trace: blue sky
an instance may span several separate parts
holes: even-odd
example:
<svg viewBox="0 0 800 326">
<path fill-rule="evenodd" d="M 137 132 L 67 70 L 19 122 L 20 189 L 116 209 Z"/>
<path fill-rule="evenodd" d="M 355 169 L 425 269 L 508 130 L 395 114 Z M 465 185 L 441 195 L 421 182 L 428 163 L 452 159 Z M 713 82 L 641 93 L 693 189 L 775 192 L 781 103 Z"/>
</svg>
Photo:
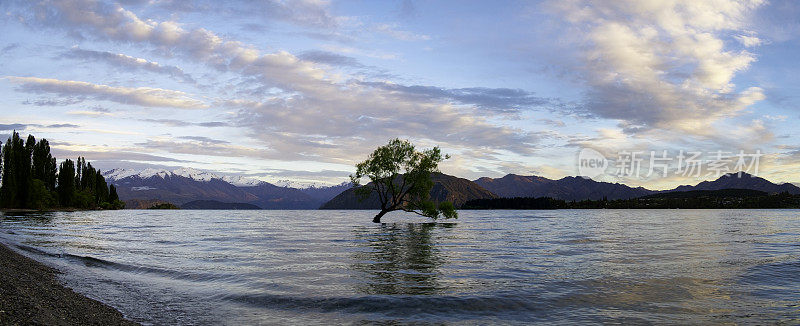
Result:
<svg viewBox="0 0 800 326">
<path fill-rule="evenodd" d="M 792 1 L 544 1 L 540 2 L 442 1 L 160 1 L 131 0 L 112 2 L 76 0 L 68 1 L 3 1 L 0 43 L 0 133 L 9 134 L 12 129 L 49 139 L 58 159 L 83 155 L 102 169 L 183 166 L 274 181 L 333 183 L 345 181 L 353 166 L 376 147 L 395 137 L 408 138 L 423 148 L 437 145 L 454 157 L 441 165 L 443 172 L 471 179 L 512 173 L 557 178 L 577 174 L 577 152 L 586 147 L 600 151 L 614 166 L 624 151 L 652 151 L 749 152 L 762 151 L 758 174 L 776 182 L 800 182 L 800 147 L 797 130 L 800 68 L 797 64 L 800 6 Z M 609 173 L 596 179 L 659 188 L 697 182 L 714 176 L 629 177 Z"/>
</svg>

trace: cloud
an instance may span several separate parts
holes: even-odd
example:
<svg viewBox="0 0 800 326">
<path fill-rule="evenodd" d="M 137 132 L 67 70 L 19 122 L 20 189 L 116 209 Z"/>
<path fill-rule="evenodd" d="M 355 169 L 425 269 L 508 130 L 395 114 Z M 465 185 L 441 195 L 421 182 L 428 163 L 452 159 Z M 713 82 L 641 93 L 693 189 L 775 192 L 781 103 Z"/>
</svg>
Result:
<svg viewBox="0 0 800 326">
<path fill-rule="evenodd" d="M 98 111 L 78 110 L 74 110 L 66 112 L 66 114 L 73 115 L 79 115 L 95 117 L 104 116 L 114 116 L 115 114 L 107 112 Z"/>
<path fill-rule="evenodd" d="M 230 144 L 230 142 L 222 140 L 214 139 L 202 136 L 181 136 L 177 138 L 195 141 L 201 143 L 202 145 L 213 144 Z"/>
<path fill-rule="evenodd" d="M 64 123 L 60 123 L 62 124 L 55 124 L 47 125 L 46 128 L 77 128 L 81 127 L 79 125 Z"/>
<path fill-rule="evenodd" d="M 165 162 L 190 162 L 168 157 L 149 154 L 132 152 L 127 150 L 123 151 L 103 151 L 81 150 L 73 150 L 65 149 L 54 146 L 52 149 L 53 156 L 60 158 L 72 158 L 80 156 L 85 157 L 88 161 L 99 160 L 130 161 L 142 161 Z"/>
<path fill-rule="evenodd" d="M 187 141 L 177 141 L 169 139 L 149 139 L 144 142 L 133 144 L 151 150 L 159 150 L 174 153 L 193 155 L 206 155 L 228 157 L 237 157 L 264 158 L 268 157 L 266 152 L 255 148 L 233 145 L 228 142 L 199 136 L 187 136 L 182 138 Z"/>
<path fill-rule="evenodd" d="M 197 126 L 204 127 L 226 127 L 231 125 L 226 122 L 217 121 L 199 122 L 191 122 L 182 120 L 170 119 L 140 119 L 140 121 L 156 123 L 177 127 Z"/>
<path fill-rule="evenodd" d="M 753 47 L 758 46 L 763 44 L 763 40 L 755 36 L 745 35 L 738 35 L 734 37 L 744 46 L 747 47 Z"/>
<path fill-rule="evenodd" d="M 398 30 L 397 25 L 393 24 L 379 24 L 375 26 L 375 30 L 381 33 L 389 36 L 398 40 L 405 41 L 426 41 L 432 39 L 429 35 L 413 33 L 408 31 Z"/>
<path fill-rule="evenodd" d="M 12 43 L 5 46 L 1 49 L 0 50 L 0 54 L 6 54 L 18 48 L 19 48 L 20 44 L 18 43 Z"/>
<path fill-rule="evenodd" d="M 328 65 L 335 68 L 351 68 L 350 72 L 354 72 L 357 74 L 362 74 L 367 78 L 371 78 L 381 80 L 389 79 L 396 76 L 389 73 L 389 71 L 385 69 L 373 66 L 364 65 L 355 58 L 328 51 L 316 50 L 313 50 L 300 53 L 297 57 L 303 60 L 320 64 Z"/>
<path fill-rule="evenodd" d="M 783 115 L 764 115 L 763 117 L 766 119 L 776 121 L 785 121 L 788 117 L 789 116 Z"/>
<path fill-rule="evenodd" d="M 135 88 L 115 87 L 79 81 L 70 81 L 32 77 L 23 77 L 7 76 L 6 79 L 18 84 L 20 91 L 31 93 L 52 93 L 64 96 L 81 96 L 92 97 L 99 100 L 107 100 L 123 104 L 138 105 L 149 107 L 167 107 L 187 109 L 206 108 L 206 104 L 190 97 L 185 92 L 155 88 L 143 87 Z"/>
<path fill-rule="evenodd" d="M 756 58 L 751 52 L 726 49 L 723 38 L 732 33 L 745 33 L 747 16 L 764 2 L 758 0 L 705 2 L 689 0 L 665 1 L 619 1 L 599 2 L 571 0 L 550 2 L 551 7 L 567 21 L 574 30 L 589 30 L 581 38 L 584 77 L 590 89 L 584 108 L 596 116 L 618 120 L 647 129 L 654 128 L 679 131 L 696 136 L 707 137 L 716 135 L 715 123 L 737 115 L 754 103 L 764 99 L 763 90 L 757 86 L 738 91 L 732 80 L 737 73 L 748 68 Z"/>
<path fill-rule="evenodd" d="M 566 126 L 565 122 L 561 120 L 549 119 L 538 119 L 538 121 L 540 121 L 546 124 L 556 127 L 564 127 Z"/>
<path fill-rule="evenodd" d="M 218 101 L 214 106 L 236 110 L 232 125 L 246 128 L 248 135 L 262 142 L 267 148 L 256 153 L 251 150 L 226 146 L 206 148 L 203 154 L 211 153 L 262 157 L 266 155 L 282 160 L 309 160 L 348 163 L 391 138 L 396 137 L 412 138 L 426 145 L 438 145 L 455 150 L 471 149 L 473 153 L 514 153 L 528 155 L 534 152 L 538 136 L 519 129 L 495 124 L 483 113 L 468 105 L 451 105 L 442 96 L 491 108 L 528 104 L 537 100 L 516 90 L 472 88 L 451 90 L 438 97 L 426 93 L 436 90 L 392 89 L 388 86 L 363 84 L 334 74 L 315 63 L 283 51 L 262 53 L 250 45 L 227 39 L 203 28 L 185 29 L 178 23 L 139 18 L 136 14 L 119 6 L 79 0 L 67 2 L 51 2 L 49 6 L 35 5 L 37 15 L 31 18 L 43 24 L 96 39 L 151 46 L 167 55 L 181 56 L 224 73 L 231 73 L 260 87 L 277 89 L 270 95 L 254 100 L 241 99 Z M 153 141 L 146 146 L 167 145 L 178 152 L 197 150 L 196 143 L 163 144 Z M 79 88 L 85 93 L 95 96 L 99 93 L 93 86 L 81 84 Z M 193 100 L 185 98 L 193 105 L 198 105 Z"/>
<path fill-rule="evenodd" d="M 325 51 L 313 50 L 315 51 L 308 51 L 301 53 L 298 57 L 303 60 L 335 66 L 360 67 L 364 66 L 356 59 L 352 57 L 342 55 L 331 52 Z"/>
<path fill-rule="evenodd" d="M 462 104 L 470 104 L 475 105 L 480 108 L 500 112 L 515 112 L 520 110 L 552 104 L 554 102 L 550 99 L 537 97 L 532 93 L 521 89 L 497 88 L 484 88 L 480 87 L 466 88 L 450 89 L 432 86 L 415 85 L 409 86 L 385 82 L 361 82 L 362 85 L 378 88 L 384 90 L 411 98 L 427 101 L 436 100 L 452 101 Z"/>
<path fill-rule="evenodd" d="M 26 124 L 14 123 L 12 124 L 0 124 L 0 130 L 5 131 L 18 130 L 23 130 L 31 128 L 47 128 L 51 129 L 60 128 L 78 128 L 81 126 L 74 124 L 65 123 L 45 125 L 39 124 Z"/>
<path fill-rule="evenodd" d="M 44 106 L 64 106 L 81 103 L 81 102 L 85 101 L 85 97 L 66 97 L 62 98 L 46 98 L 30 101 L 32 100 L 26 100 L 21 103 L 27 105 Z"/>
<path fill-rule="evenodd" d="M 144 59 L 130 56 L 123 54 L 101 51 L 86 50 L 75 47 L 59 56 L 65 58 L 77 59 L 89 62 L 99 61 L 104 62 L 112 66 L 132 71 L 142 70 L 167 75 L 176 79 L 189 83 L 195 83 L 195 80 L 181 69 L 175 66 L 164 65 Z"/>
<path fill-rule="evenodd" d="M 17 130 L 22 130 L 26 129 L 29 125 L 25 124 L 13 123 L 15 124 L 0 124 L 0 130 L 4 131 Z"/>
</svg>

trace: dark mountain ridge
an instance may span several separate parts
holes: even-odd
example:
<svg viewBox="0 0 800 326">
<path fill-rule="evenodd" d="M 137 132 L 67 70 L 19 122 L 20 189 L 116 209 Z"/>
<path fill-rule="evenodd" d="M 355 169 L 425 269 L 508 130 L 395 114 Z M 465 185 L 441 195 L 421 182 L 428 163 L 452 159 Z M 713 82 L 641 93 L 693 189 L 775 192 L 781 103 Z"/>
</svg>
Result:
<svg viewBox="0 0 800 326">
<path fill-rule="evenodd" d="M 345 184 L 329 187 L 311 187 L 304 189 L 277 186 L 266 182 L 255 180 L 244 180 L 240 178 L 221 178 L 213 174 L 185 168 L 173 171 L 159 170 L 152 169 L 139 172 L 122 170 L 113 170 L 105 172 L 110 183 L 114 184 L 121 200 L 133 203 L 135 200 L 169 202 L 181 206 L 187 203 L 195 201 L 214 201 L 224 203 L 242 203 L 254 205 L 263 209 L 316 209 L 349 186 Z"/>
<path fill-rule="evenodd" d="M 656 192 L 640 187 L 633 188 L 619 183 L 600 182 L 581 177 L 566 177 L 556 180 L 546 178 L 538 176 L 523 176 L 510 174 L 500 178 L 481 178 L 474 181 L 479 185 L 501 197 L 509 198 L 520 197 L 546 197 L 565 200 L 599 200 L 605 198 L 610 200 L 635 198 L 651 194 Z"/>
<path fill-rule="evenodd" d="M 180 169 L 173 172 L 156 170 L 133 173 L 126 171 L 109 171 L 108 181 L 116 186 L 120 199 L 130 203 L 128 208 L 140 207 L 134 200 L 169 202 L 180 206 L 196 200 L 211 200 L 224 203 L 246 203 L 265 209 L 316 209 L 322 207 L 328 209 L 372 209 L 380 207 L 376 198 L 368 198 L 365 202 L 358 201 L 349 183 L 328 187 L 293 188 L 277 186 L 264 181 L 220 178 L 210 173 L 189 169 Z M 431 192 L 432 198 L 437 201 L 449 200 L 458 207 L 471 199 L 530 197 L 547 197 L 566 201 L 632 199 L 661 193 L 729 189 L 740 189 L 760 191 L 770 194 L 786 192 L 792 194 L 800 194 L 800 188 L 792 184 L 776 184 L 762 178 L 743 173 L 725 175 L 713 181 L 704 181 L 694 186 L 683 185 L 670 190 L 656 191 L 617 183 L 601 182 L 581 177 L 566 177 L 556 180 L 535 176 L 507 175 L 501 178 L 480 178 L 474 181 L 442 174 L 433 174 L 434 186 Z"/>
<path fill-rule="evenodd" d="M 618 183 L 600 182 L 581 177 L 570 177 L 554 180 L 538 176 L 523 176 L 510 174 L 500 178 L 480 178 L 474 181 L 479 185 L 501 197 L 507 198 L 522 197 L 546 197 L 564 200 L 600 200 L 604 198 L 611 200 L 636 198 L 659 193 L 701 190 L 742 189 L 762 191 L 768 193 L 776 193 L 787 192 L 791 194 L 800 194 L 800 188 L 790 183 L 776 184 L 762 178 L 745 173 L 730 173 L 712 181 L 704 181 L 694 186 L 685 185 L 668 190 L 657 191 L 639 187 L 632 187 Z"/>
<path fill-rule="evenodd" d="M 762 191 L 768 193 L 778 193 L 787 192 L 791 194 L 800 194 L 800 187 L 790 183 L 776 184 L 769 181 L 763 178 L 744 173 L 729 173 L 713 181 L 704 181 L 694 186 L 684 185 L 665 192 L 676 191 L 707 190 L 736 189 L 746 189 Z"/>
<path fill-rule="evenodd" d="M 496 198 L 496 195 L 480 186 L 469 180 L 440 173 L 435 173 L 431 175 L 434 185 L 430 192 L 431 198 L 434 202 L 450 201 L 457 207 L 459 207 L 469 200 L 473 199 L 492 198 Z M 350 188 L 335 197 L 323 205 L 320 209 L 380 209 L 380 204 L 377 194 L 374 192 L 367 198 L 362 201 L 356 193 L 354 188 Z"/>
</svg>

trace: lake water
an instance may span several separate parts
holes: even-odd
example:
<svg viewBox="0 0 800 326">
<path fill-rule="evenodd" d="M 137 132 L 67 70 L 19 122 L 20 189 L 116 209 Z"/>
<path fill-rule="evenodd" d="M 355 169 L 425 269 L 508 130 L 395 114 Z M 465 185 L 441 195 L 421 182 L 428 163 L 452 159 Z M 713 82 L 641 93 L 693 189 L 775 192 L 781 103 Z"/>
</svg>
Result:
<svg viewBox="0 0 800 326">
<path fill-rule="evenodd" d="M 800 323 L 800 210 L 570 210 L 548 211 L 461 211 L 459 220 L 437 223 L 402 213 L 385 215 L 386 224 L 371 224 L 372 211 L 160 211 L 126 210 L 122 211 L 70 212 L 0 217 L 0 238 L 25 254 L 63 270 L 63 280 L 78 291 L 115 307 L 131 319 L 147 324 L 381 324 L 432 323 L 436 324 L 619 323 L 701 324 L 718 323 Z"/>
</svg>

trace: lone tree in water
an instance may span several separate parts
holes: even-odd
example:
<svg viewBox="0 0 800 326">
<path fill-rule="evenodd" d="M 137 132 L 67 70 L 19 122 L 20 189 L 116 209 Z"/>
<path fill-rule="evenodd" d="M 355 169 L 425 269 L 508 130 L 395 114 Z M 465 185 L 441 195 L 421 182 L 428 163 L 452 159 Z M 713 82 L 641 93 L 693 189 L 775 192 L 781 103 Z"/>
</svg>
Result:
<svg viewBox="0 0 800 326">
<path fill-rule="evenodd" d="M 441 216 L 445 218 L 457 218 L 457 213 L 452 203 L 448 202 L 434 203 L 430 198 L 430 192 L 433 186 L 431 174 L 439 171 L 437 165 L 450 155 L 442 155 L 441 150 L 437 147 L 419 152 L 408 140 L 393 139 L 387 144 L 376 149 L 367 160 L 356 165 L 356 173 L 350 176 L 352 183 L 357 187 L 355 191 L 363 200 L 369 197 L 374 191 L 379 199 L 381 211 L 374 217 L 373 222 L 379 223 L 382 216 L 391 211 L 401 210 L 436 219 Z M 371 182 L 365 185 L 360 185 L 361 177 L 368 177 Z"/>
</svg>

